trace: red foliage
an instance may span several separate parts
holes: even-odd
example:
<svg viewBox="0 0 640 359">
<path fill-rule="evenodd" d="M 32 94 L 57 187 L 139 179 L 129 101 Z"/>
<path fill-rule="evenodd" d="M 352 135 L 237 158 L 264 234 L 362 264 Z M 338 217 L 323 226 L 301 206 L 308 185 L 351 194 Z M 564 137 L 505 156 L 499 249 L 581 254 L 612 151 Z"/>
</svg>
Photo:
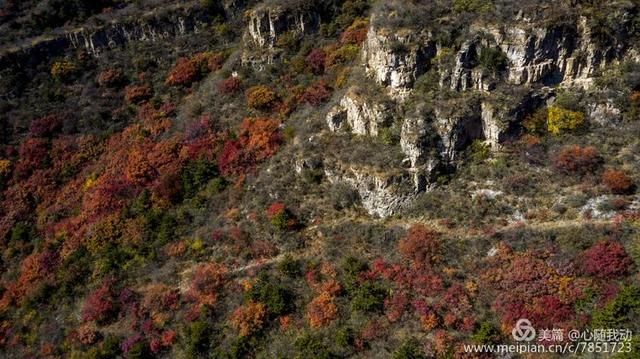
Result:
<svg viewBox="0 0 640 359">
<path fill-rule="evenodd" d="M 323 292 L 312 300 L 307 307 L 307 316 L 310 326 L 314 328 L 322 327 L 327 325 L 337 318 L 338 308 L 335 302 L 335 298 L 330 292 Z"/>
<path fill-rule="evenodd" d="M 223 94 L 231 94 L 236 93 L 240 90 L 242 86 L 242 81 L 237 77 L 233 77 L 233 76 L 221 81 L 218 85 L 218 91 Z"/>
<path fill-rule="evenodd" d="M 119 69 L 106 69 L 99 74 L 97 80 L 99 85 L 103 87 L 115 87 L 122 84 L 125 80 L 124 73 Z"/>
<path fill-rule="evenodd" d="M 251 119 L 247 118 L 242 123 L 240 127 L 240 132 L 237 140 L 228 140 L 225 144 L 218 158 L 218 166 L 222 173 L 227 176 L 242 174 L 249 170 L 259 163 L 275 154 L 281 144 L 282 138 L 280 134 L 278 121 L 263 118 Z"/>
<path fill-rule="evenodd" d="M 135 197 L 136 191 L 132 188 L 131 183 L 119 179 L 101 178 L 93 188 L 86 193 L 83 203 L 83 211 L 89 214 L 93 218 L 97 218 L 117 211 L 121 209 L 127 204 L 128 200 Z"/>
<path fill-rule="evenodd" d="M 138 148 L 132 150 L 128 155 L 127 168 L 126 166 L 125 172 L 127 179 L 133 183 L 139 184 L 143 184 L 154 178 L 156 174 L 156 172 L 149 162 L 147 155 L 148 151 L 142 148 Z"/>
<path fill-rule="evenodd" d="M 72 334 L 72 338 L 80 343 L 84 345 L 90 345 L 95 343 L 100 338 L 100 334 L 93 326 L 85 324 L 81 326 Z"/>
<path fill-rule="evenodd" d="M 623 277 L 629 274 L 634 262 L 629 256 L 621 243 L 609 240 L 605 240 L 597 243 L 583 253 L 583 270 L 588 274 L 600 278 L 607 279 L 611 279 Z"/>
<path fill-rule="evenodd" d="M 227 281 L 227 268 L 222 265 L 215 263 L 206 263 L 198 266 L 195 270 L 189 293 L 195 300 L 201 304 L 212 306 L 216 303 L 220 292 Z"/>
<path fill-rule="evenodd" d="M 317 106 L 326 101 L 331 97 L 332 88 L 327 85 L 325 81 L 321 79 L 308 87 L 302 95 L 302 101 L 306 102 L 314 106 Z"/>
<path fill-rule="evenodd" d="M 324 50 L 320 48 L 315 48 L 310 51 L 310 53 L 306 56 L 305 61 L 311 69 L 314 74 L 320 74 L 324 73 L 325 68 L 325 64 L 326 54 Z"/>
<path fill-rule="evenodd" d="M 95 321 L 101 324 L 103 324 L 113 320 L 118 311 L 116 300 L 115 301 L 116 295 L 114 291 L 112 280 L 105 280 L 103 284 L 86 298 L 84 304 L 82 312 L 82 319 L 85 321 Z"/>
<path fill-rule="evenodd" d="M 177 333 L 173 330 L 166 330 L 158 337 L 152 339 L 149 344 L 152 353 L 156 354 L 160 352 L 173 346 L 177 338 Z"/>
<path fill-rule="evenodd" d="M 361 20 L 356 20 L 353 24 L 348 27 L 340 36 L 340 43 L 345 44 L 361 44 L 366 39 L 368 28 L 368 22 Z"/>
<path fill-rule="evenodd" d="M 58 116 L 52 115 L 47 116 L 36 119 L 31 122 L 29 132 L 30 136 L 35 137 L 48 137 L 54 134 L 59 131 L 62 127 L 62 120 Z"/>
<path fill-rule="evenodd" d="M 536 298 L 533 303 L 529 306 L 526 318 L 532 321 L 535 326 L 541 328 L 551 328 L 556 327 L 566 322 L 572 318 L 574 314 L 574 311 L 571 305 L 563 302 L 555 295 L 548 295 L 542 297 Z"/>
<path fill-rule="evenodd" d="M 223 65 L 225 60 L 225 56 L 223 54 L 219 53 L 202 53 L 204 54 L 195 55 L 201 57 L 205 60 L 206 60 L 207 69 L 212 72 L 221 69 Z"/>
<path fill-rule="evenodd" d="M 279 202 L 275 202 L 269 206 L 266 211 L 267 216 L 270 220 L 271 219 L 277 216 L 283 215 L 286 211 L 286 207 L 284 203 Z"/>
<path fill-rule="evenodd" d="M 49 142 L 40 138 L 27 138 L 20 144 L 19 151 L 19 160 L 16 164 L 14 172 L 20 178 L 28 177 L 35 169 L 43 168 L 49 160 Z"/>
<path fill-rule="evenodd" d="M 198 62 L 188 58 L 180 58 L 176 63 L 169 73 L 166 79 L 165 84 L 171 86 L 175 86 L 179 85 L 184 86 L 188 86 L 192 83 L 197 80 L 201 77 L 201 72 L 200 65 Z"/>
<path fill-rule="evenodd" d="M 4 310 L 13 304 L 20 304 L 40 289 L 42 285 L 49 283 L 50 285 L 55 279 L 55 271 L 59 263 L 59 256 L 57 252 L 47 251 L 33 253 L 25 258 L 20 265 L 20 275 L 16 281 L 8 284 L 0 302 L 0 309 Z"/>
<path fill-rule="evenodd" d="M 253 302 L 250 302 L 236 309 L 233 313 L 230 319 L 231 325 L 238 331 L 240 336 L 247 336 L 262 328 L 265 321 L 267 312 L 265 304 Z"/>
<path fill-rule="evenodd" d="M 222 150 L 218 158 L 218 166 L 221 172 L 226 176 L 236 175 L 244 172 L 251 165 L 245 161 L 242 144 L 237 140 L 228 140 L 224 145 Z"/>
<path fill-rule="evenodd" d="M 221 68 L 224 61 L 224 56 L 218 53 L 204 52 L 203 53 L 199 53 L 189 58 L 180 58 L 169 72 L 165 81 L 165 84 L 171 86 L 189 86 L 194 82 L 201 79 L 205 73 L 215 71 Z"/>
<path fill-rule="evenodd" d="M 560 151 L 553 159 L 553 165 L 560 171 L 567 174 L 574 174 L 583 175 L 594 172 L 602 165 L 602 158 L 596 148 L 592 146 L 582 147 L 575 145 L 573 146 L 565 146 Z"/>
<path fill-rule="evenodd" d="M 407 296 L 404 292 L 397 292 L 389 297 L 385 299 L 384 304 L 386 315 L 390 322 L 395 322 L 402 318 L 407 309 L 409 304 L 409 300 Z"/>
<path fill-rule="evenodd" d="M 127 102 L 136 104 L 149 99 L 152 95 L 152 91 L 150 87 L 146 85 L 130 85 L 125 88 L 125 99 Z"/>
<path fill-rule="evenodd" d="M 419 267 L 431 266 L 438 261 L 440 253 L 440 234 L 430 229 L 423 225 L 417 224 L 411 227 L 405 237 L 399 241 L 398 246 L 399 251 L 406 259 L 411 260 L 414 266 Z"/>
<path fill-rule="evenodd" d="M 631 192 L 634 186 L 632 179 L 623 171 L 615 169 L 608 169 L 603 172 L 602 178 L 602 182 L 612 193 L 617 194 L 625 194 Z"/>
</svg>

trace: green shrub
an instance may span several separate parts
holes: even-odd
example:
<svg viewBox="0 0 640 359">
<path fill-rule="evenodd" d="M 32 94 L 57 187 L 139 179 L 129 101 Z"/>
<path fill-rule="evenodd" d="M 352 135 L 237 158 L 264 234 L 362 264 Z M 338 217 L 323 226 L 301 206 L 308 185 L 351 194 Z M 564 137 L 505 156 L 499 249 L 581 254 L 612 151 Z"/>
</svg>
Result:
<svg viewBox="0 0 640 359">
<path fill-rule="evenodd" d="M 367 263 L 353 256 L 348 256 L 343 262 L 341 266 L 344 273 L 344 284 L 347 290 L 350 291 L 355 288 L 358 284 L 358 277 L 360 273 L 368 269 Z"/>
<path fill-rule="evenodd" d="M 623 328 L 633 330 L 637 330 L 638 323 L 640 323 L 638 315 L 640 312 L 640 287 L 634 286 L 626 286 L 618 294 L 615 299 L 610 302 L 600 309 L 598 309 L 593 313 L 592 328 Z"/>
<path fill-rule="evenodd" d="M 191 198 L 211 180 L 218 176 L 218 171 L 215 163 L 204 160 L 197 160 L 189 163 L 184 169 L 182 173 L 182 182 L 184 197 L 187 198 Z"/>
<path fill-rule="evenodd" d="M 474 140 L 468 150 L 468 155 L 470 160 L 475 163 L 480 163 L 484 161 L 489 158 L 491 152 L 489 146 L 481 140 Z"/>
<path fill-rule="evenodd" d="M 210 347 L 211 341 L 211 330 L 207 322 L 200 320 L 191 324 L 186 328 L 184 337 L 187 355 L 192 358 L 198 358 L 202 354 L 207 352 Z"/>
<path fill-rule="evenodd" d="M 538 110 L 531 114 L 527 115 L 523 121 L 523 124 L 526 130 L 531 134 L 542 135 L 548 132 L 548 110 L 545 108 L 542 109 Z"/>
<path fill-rule="evenodd" d="M 456 12 L 464 12 L 477 13 L 481 14 L 488 13 L 493 9 L 493 4 L 492 0 L 453 0 L 453 10 Z"/>
<path fill-rule="evenodd" d="M 480 344 L 497 344 L 500 342 L 501 336 L 500 332 L 492 323 L 485 321 L 480 326 L 477 330 L 472 337 L 473 341 Z"/>
<path fill-rule="evenodd" d="M 292 256 L 287 254 L 281 262 L 279 263 L 277 267 L 280 272 L 281 273 L 291 278 L 295 278 L 300 276 L 302 272 L 301 268 L 301 264 L 299 260 L 294 259 Z"/>
<path fill-rule="evenodd" d="M 343 327 L 336 331 L 336 343 L 341 347 L 346 348 L 352 346 L 354 343 L 356 338 L 355 333 L 353 329 L 349 327 Z"/>
<path fill-rule="evenodd" d="M 381 141 L 385 144 L 390 146 L 397 145 L 400 140 L 400 134 L 398 130 L 397 126 L 392 126 L 388 127 L 384 127 L 379 130 L 378 136 Z"/>
<path fill-rule="evenodd" d="M 383 308 L 384 300 L 386 296 L 386 291 L 379 285 L 370 281 L 362 284 L 354 289 L 352 293 L 351 306 L 352 310 L 363 312 L 381 312 Z"/>
<path fill-rule="evenodd" d="M 500 48 L 483 47 L 480 52 L 479 61 L 482 67 L 494 74 L 504 71 L 508 65 L 508 59 L 506 55 Z"/>
<path fill-rule="evenodd" d="M 295 358 L 298 359 L 314 358 L 315 359 L 327 359 L 336 358 L 337 356 L 332 353 L 327 346 L 323 343 L 321 339 L 312 335 L 308 333 L 304 333 L 295 340 L 294 345 L 297 352 Z"/>
<path fill-rule="evenodd" d="M 247 293 L 246 298 L 251 301 L 258 302 L 265 304 L 271 317 L 276 317 L 291 312 L 293 309 L 293 294 L 290 289 L 274 278 L 271 278 L 263 272 L 259 277 L 257 281 Z"/>
<path fill-rule="evenodd" d="M 425 355 L 423 350 L 420 346 L 419 342 L 414 338 L 412 338 L 407 340 L 397 349 L 393 352 L 392 358 L 395 359 L 422 359 L 422 358 L 426 359 L 426 355 Z"/>
</svg>

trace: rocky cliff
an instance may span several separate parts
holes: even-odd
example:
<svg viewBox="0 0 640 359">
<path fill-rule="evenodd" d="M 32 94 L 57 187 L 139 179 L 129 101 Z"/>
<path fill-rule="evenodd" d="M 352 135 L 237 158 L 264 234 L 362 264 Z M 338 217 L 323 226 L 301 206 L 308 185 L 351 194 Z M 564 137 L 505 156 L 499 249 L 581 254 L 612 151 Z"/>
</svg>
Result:
<svg viewBox="0 0 640 359">
<path fill-rule="evenodd" d="M 192 33 L 197 33 L 203 30 L 212 20 L 208 11 L 193 4 L 182 6 L 175 6 L 146 13 L 138 16 L 114 19 L 102 26 L 88 26 L 60 31 L 49 35 L 23 41 L 18 44 L 5 46 L 0 53 L 0 65 L 7 66 L 18 65 L 32 67 L 51 58 L 65 54 L 68 50 L 81 50 L 93 56 L 99 57 L 104 51 L 123 46 L 132 41 L 149 41 L 154 42 L 165 41 Z"/>
<path fill-rule="evenodd" d="M 401 122 L 399 148 L 406 156 L 404 172 L 414 184 L 402 198 L 409 198 L 410 194 L 432 188 L 435 171 L 444 168 L 454 169 L 460 161 L 460 154 L 475 140 L 483 141 L 491 148 L 498 150 L 501 144 L 522 133 L 522 121 L 528 115 L 553 100 L 556 87 L 590 89 L 602 69 L 629 60 L 637 60 L 637 51 L 621 37 L 610 43 L 599 43 L 595 31 L 585 17 L 578 17 L 575 21 L 558 24 L 538 23 L 520 14 L 509 23 L 480 23 L 469 26 L 463 42 L 457 47 L 437 42 L 427 29 L 383 27 L 374 19 L 388 14 L 374 14 L 362 50 L 362 68 L 370 80 L 383 88 L 394 103 L 381 105 L 374 98 L 360 95 L 357 88 L 351 88 L 326 115 L 327 127 L 334 132 L 347 130 L 358 135 L 377 136 L 380 128 L 394 122 Z M 389 187 L 395 186 L 397 181 L 376 181 L 355 172 L 345 177 L 356 188 L 378 188 L 363 195 L 363 202 L 370 213 L 382 216 L 392 213 L 400 207 L 399 202 L 388 199 Z M 589 109 L 588 117 L 596 123 L 614 123 L 619 120 L 619 110 L 608 100 Z M 438 79 L 435 101 L 416 91 L 416 82 L 429 74 Z M 414 104 L 427 101 L 427 109 L 415 115 L 406 113 Z M 332 172 L 331 178 L 340 177 Z"/>
</svg>

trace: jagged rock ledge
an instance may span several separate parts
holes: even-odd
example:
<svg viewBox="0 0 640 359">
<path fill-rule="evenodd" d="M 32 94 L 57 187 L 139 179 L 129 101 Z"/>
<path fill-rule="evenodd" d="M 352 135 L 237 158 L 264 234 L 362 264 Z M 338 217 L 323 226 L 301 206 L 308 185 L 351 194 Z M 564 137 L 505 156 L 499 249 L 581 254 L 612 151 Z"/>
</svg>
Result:
<svg viewBox="0 0 640 359">
<path fill-rule="evenodd" d="M 121 46 L 133 41 L 157 41 L 199 32 L 212 20 L 206 10 L 198 6 L 189 6 L 187 7 L 173 7 L 169 10 L 152 12 L 138 17 L 116 22 L 112 22 L 106 25 L 94 28 L 78 28 L 44 38 L 25 40 L 26 45 L 6 48 L 0 56 L 0 67 L 7 68 L 11 66 L 34 67 L 50 58 L 63 55 L 67 51 L 71 49 L 81 49 L 94 56 L 98 56 L 106 50 Z"/>
</svg>

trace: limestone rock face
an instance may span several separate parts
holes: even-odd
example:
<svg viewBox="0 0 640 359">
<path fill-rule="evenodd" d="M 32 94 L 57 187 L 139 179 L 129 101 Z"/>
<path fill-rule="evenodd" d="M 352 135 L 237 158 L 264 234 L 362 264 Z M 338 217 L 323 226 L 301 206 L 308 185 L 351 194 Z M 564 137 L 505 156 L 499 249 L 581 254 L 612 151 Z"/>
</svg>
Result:
<svg viewBox="0 0 640 359">
<path fill-rule="evenodd" d="M 14 64 L 27 64 L 34 66 L 53 57 L 63 55 L 69 48 L 84 52 L 95 57 L 99 57 L 104 53 L 116 48 L 124 46 L 131 42 L 153 42 L 164 41 L 199 32 L 207 26 L 210 20 L 205 11 L 190 5 L 183 5 L 165 14 L 144 14 L 135 18 L 126 18 L 96 26 L 87 26 L 75 29 L 49 37 L 33 39 L 11 47 L 13 48 L 0 49 L 0 68 L 6 68 Z"/>
<path fill-rule="evenodd" d="M 593 31 L 589 26 L 585 17 L 581 17 L 574 26 L 549 28 L 542 27 L 525 24 L 510 27 L 502 31 L 493 31 L 496 42 L 507 56 L 509 60 L 508 79 L 510 83 L 518 85 L 539 82 L 550 84 L 560 84 L 566 86 L 591 87 L 596 72 L 605 66 L 625 57 L 625 45 L 616 43 L 604 44 L 597 44 L 592 35 Z"/>
<path fill-rule="evenodd" d="M 427 70 L 429 59 L 435 56 L 436 50 L 435 43 L 429 40 L 423 41 L 419 39 L 420 35 L 408 30 L 393 31 L 386 29 L 377 29 L 372 26 L 369 30 L 363 47 L 362 58 L 366 72 L 378 83 L 388 88 L 389 96 L 396 100 L 402 101 L 409 95 L 416 79 Z"/>
<path fill-rule="evenodd" d="M 388 124 L 391 119 L 391 110 L 387 104 L 379 103 L 362 95 L 357 87 L 351 87 L 337 105 L 329 111 L 326 119 L 330 130 L 334 132 L 343 129 L 348 125 L 352 133 L 359 135 L 377 136 L 380 128 Z"/>
<path fill-rule="evenodd" d="M 481 102 L 481 117 L 483 134 L 486 142 L 489 145 L 493 148 L 497 147 L 499 145 L 500 137 L 502 130 L 499 120 L 496 115 L 496 111 L 494 107 L 491 103 L 487 102 Z"/>
<path fill-rule="evenodd" d="M 293 36 L 300 36 L 316 29 L 319 23 L 318 15 L 311 13 L 303 12 L 293 9 L 284 8 L 280 6 L 260 6 L 246 12 L 246 16 L 247 24 L 243 39 L 244 48 L 242 56 L 242 62 L 246 65 L 252 65 L 255 67 L 261 67 L 267 64 L 272 64 L 280 52 L 277 46 L 278 39 L 285 34 L 289 33 Z"/>
<path fill-rule="evenodd" d="M 613 126 L 617 125 L 622 121 L 622 117 L 621 110 L 615 106 L 612 102 L 608 101 L 603 103 L 593 104 L 589 107 L 588 116 L 591 121 L 597 123 L 602 126 Z"/>
<path fill-rule="evenodd" d="M 484 99 L 480 105 L 480 109 L 482 129 L 482 133 L 486 144 L 495 149 L 499 147 L 502 142 L 510 136 L 512 137 L 518 134 L 522 130 L 521 121 L 528 115 L 544 104 L 553 94 L 549 91 L 532 91 L 521 95 L 512 94 L 510 98 L 497 100 L 489 98 Z"/>
<path fill-rule="evenodd" d="M 425 119 L 420 117 L 411 117 L 404 120 L 402 127 L 401 134 L 400 143 L 402 151 L 407 155 L 410 162 L 410 167 L 414 168 L 423 164 L 427 161 L 428 139 L 429 137 L 427 132 L 428 126 Z"/>
<path fill-rule="evenodd" d="M 407 172 L 387 173 L 374 168 L 361 167 L 356 165 L 335 164 L 335 163 L 329 166 L 325 165 L 325 175 L 328 180 L 333 183 L 341 182 L 347 184 L 356 190 L 359 194 L 363 206 L 368 213 L 372 216 L 384 218 L 392 215 L 408 205 L 415 196 L 413 188 L 413 179 L 411 174 Z"/>
<path fill-rule="evenodd" d="M 435 108 L 434 112 L 435 116 L 435 121 L 434 126 L 440 138 L 440 144 L 439 149 L 442 160 L 449 164 L 454 162 L 457 159 L 459 152 L 465 148 L 474 140 L 483 138 L 482 127 L 480 112 L 476 110 L 471 112 L 461 111 L 453 112 L 449 109 Z"/>
</svg>

